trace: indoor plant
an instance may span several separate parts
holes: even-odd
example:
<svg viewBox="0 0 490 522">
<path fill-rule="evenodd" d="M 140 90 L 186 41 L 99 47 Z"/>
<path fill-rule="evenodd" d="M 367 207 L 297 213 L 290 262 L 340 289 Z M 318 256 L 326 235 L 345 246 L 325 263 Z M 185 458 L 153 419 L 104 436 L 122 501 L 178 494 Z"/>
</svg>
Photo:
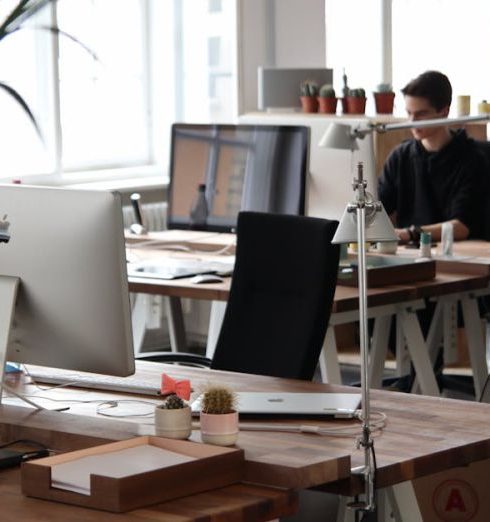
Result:
<svg viewBox="0 0 490 522">
<path fill-rule="evenodd" d="M 33 17 L 41 10 L 56 0 L 17 0 L 14 7 L 0 24 L 0 42 L 7 37 L 24 28 L 24 24 Z M 16 89 L 7 83 L 0 80 L 0 89 L 4 91 L 18 102 L 34 126 L 39 136 L 41 137 L 41 132 L 35 117 L 25 100 Z M 56 25 L 34 27 L 33 29 L 46 30 L 56 34 L 61 34 L 72 40 L 86 50 L 96 59 L 98 59 L 93 52 L 76 38 L 69 34 L 61 30 Z"/>
<path fill-rule="evenodd" d="M 347 108 L 349 114 L 365 114 L 365 109 L 366 101 L 365 90 L 362 88 L 357 88 L 353 89 L 350 89 L 347 98 Z"/>
<path fill-rule="evenodd" d="M 192 431 L 192 423 L 191 410 L 188 404 L 182 398 L 175 394 L 171 394 L 165 398 L 163 403 L 155 407 L 155 429 L 156 435 L 169 438 L 182 439 L 187 439 L 190 435 Z"/>
<path fill-rule="evenodd" d="M 332 85 L 328 84 L 321 85 L 319 92 L 318 100 L 319 106 L 319 113 L 336 114 L 337 100 L 335 91 Z"/>
<path fill-rule="evenodd" d="M 302 106 L 303 112 L 309 113 L 313 113 L 318 111 L 318 102 L 317 98 L 318 94 L 318 84 L 315 82 L 310 80 L 306 80 L 300 83 L 300 98 Z"/>
<path fill-rule="evenodd" d="M 395 93 L 393 92 L 391 84 L 385 83 L 380 83 L 376 88 L 375 92 L 373 93 L 375 102 L 376 114 L 392 114 L 393 112 Z"/>
<path fill-rule="evenodd" d="M 201 410 L 200 417 L 201 437 L 203 442 L 213 444 L 226 446 L 233 445 L 237 440 L 239 428 L 238 423 L 237 398 L 236 394 L 232 389 L 225 386 L 211 385 L 206 388 L 201 397 Z"/>
</svg>

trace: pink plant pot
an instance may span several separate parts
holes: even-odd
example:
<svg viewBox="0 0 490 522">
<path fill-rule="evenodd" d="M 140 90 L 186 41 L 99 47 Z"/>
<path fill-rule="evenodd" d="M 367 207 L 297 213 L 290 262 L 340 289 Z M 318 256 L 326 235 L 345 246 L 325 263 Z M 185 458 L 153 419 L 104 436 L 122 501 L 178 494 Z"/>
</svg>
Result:
<svg viewBox="0 0 490 522">
<path fill-rule="evenodd" d="M 201 437 L 203 442 L 216 445 L 229 446 L 235 444 L 238 437 L 239 428 L 238 421 L 238 413 L 236 410 L 235 412 L 223 414 L 212 414 L 201 412 L 200 417 Z"/>
</svg>

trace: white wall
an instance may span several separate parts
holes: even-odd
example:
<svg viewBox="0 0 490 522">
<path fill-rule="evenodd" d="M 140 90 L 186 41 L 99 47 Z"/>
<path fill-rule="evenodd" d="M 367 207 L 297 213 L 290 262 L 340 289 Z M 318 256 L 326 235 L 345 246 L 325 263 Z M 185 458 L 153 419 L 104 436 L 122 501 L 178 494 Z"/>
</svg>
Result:
<svg viewBox="0 0 490 522">
<path fill-rule="evenodd" d="M 238 26 L 238 58 L 238 110 L 240 114 L 256 110 L 258 105 L 257 94 L 257 67 L 262 66 L 293 67 L 325 67 L 325 0 L 237 0 L 238 10 L 237 22 Z"/>
</svg>

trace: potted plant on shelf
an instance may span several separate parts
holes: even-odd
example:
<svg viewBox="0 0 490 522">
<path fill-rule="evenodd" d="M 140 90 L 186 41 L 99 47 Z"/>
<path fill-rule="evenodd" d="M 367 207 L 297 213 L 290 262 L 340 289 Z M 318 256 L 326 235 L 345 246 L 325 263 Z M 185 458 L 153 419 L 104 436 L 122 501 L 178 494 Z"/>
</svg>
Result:
<svg viewBox="0 0 490 522">
<path fill-rule="evenodd" d="M 319 90 L 318 89 L 318 84 L 315 82 L 310 80 L 306 80 L 300 83 L 300 98 L 303 112 L 308 113 L 314 113 L 318 111 L 318 102 L 317 98 Z"/>
<path fill-rule="evenodd" d="M 165 397 L 163 403 L 155 407 L 155 429 L 156 435 L 169 438 L 182 439 L 186 439 L 190 436 L 192 429 L 192 423 L 191 410 L 187 402 L 190 398 L 191 388 L 189 380 L 177 380 L 173 379 L 166 374 L 162 374 L 162 380 L 160 394 Z"/>
<path fill-rule="evenodd" d="M 357 88 L 353 89 L 350 89 L 347 98 L 347 108 L 349 114 L 365 114 L 365 109 L 366 101 L 365 90 L 362 88 Z"/>
<path fill-rule="evenodd" d="M 319 106 L 319 112 L 329 114 L 335 114 L 337 106 L 337 99 L 335 91 L 332 85 L 328 84 L 321 85 L 319 92 L 318 100 Z"/>
<path fill-rule="evenodd" d="M 201 437 L 203 442 L 218 445 L 228 446 L 235 444 L 238 436 L 239 427 L 238 422 L 237 399 L 236 392 L 225 386 L 209 385 L 201 396 L 201 410 L 200 417 Z"/>
<path fill-rule="evenodd" d="M 372 94 L 374 95 L 376 114 L 392 114 L 393 112 L 395 93 L 393 92 L 391 84 L 386 83 L 382 83 L 377 86 L 376 91 Z"/>
</svg>

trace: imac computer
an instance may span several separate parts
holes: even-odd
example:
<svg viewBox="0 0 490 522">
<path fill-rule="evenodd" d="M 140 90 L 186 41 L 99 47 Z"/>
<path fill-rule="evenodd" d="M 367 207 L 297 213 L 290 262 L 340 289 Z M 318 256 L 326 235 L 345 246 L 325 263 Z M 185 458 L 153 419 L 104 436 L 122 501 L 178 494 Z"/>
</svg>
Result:
<svg viewBox="0 0 490 522">
<path fill-rule="evenodd" d="M 0 364 L 2 381 L 6 361 L 122 376 L 134 374 L 134 357 L 121 203 L 117 193 L 15 185 L 0 185 Z"/>
<path fill-rule="evenodd" d="M 172 125 L 170 171 L 167 223 L 169 229 L 189 229 L 222 232 L 233 232 L 236 226 L 237 217 L 239 210 L 247 210 L 302 215 L 305 211 L 305 188 L 308 166 L 309 129 L 305 126 L 204 124 L 177 123 Z"/>
</svg>

